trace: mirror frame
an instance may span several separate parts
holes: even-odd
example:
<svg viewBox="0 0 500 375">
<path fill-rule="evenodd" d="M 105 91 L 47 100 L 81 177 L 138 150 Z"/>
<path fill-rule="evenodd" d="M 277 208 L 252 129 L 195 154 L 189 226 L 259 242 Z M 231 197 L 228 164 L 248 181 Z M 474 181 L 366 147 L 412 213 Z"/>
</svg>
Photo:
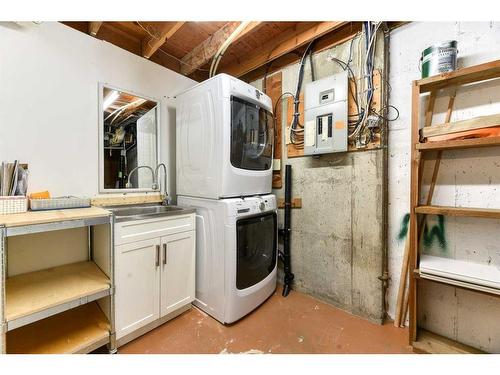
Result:
<svg viewBox="0 0 500 375">
<path fill-rule="evenodd" d="M 144 188 L 124 188 L 120 189 L 114 188 L 104 188 L 104 151 L 103 147 L 104 143 L 104 134 L 103 99 L 104 87 L 119 91 L 125 92 L 157 103 L 156 108 L 156 152 L 157 164 L 160 163 L 160 152 L 159 148 L 160 144 L 160 124 L 161 118 L 160 114 L 161 110 L 161 101 L 155 98 L 150 97 L 134 91 L 125 89 L 103 82 L 98 82 L 98 149 L 99 153 L 98 162 L 98 172 L 99 170 L 98 183 L 99 187 L 98 191 L 100 194 L 115 193 L 132 193 L 155 192 L 160 192 L 160 189 Z"/>
</svg>

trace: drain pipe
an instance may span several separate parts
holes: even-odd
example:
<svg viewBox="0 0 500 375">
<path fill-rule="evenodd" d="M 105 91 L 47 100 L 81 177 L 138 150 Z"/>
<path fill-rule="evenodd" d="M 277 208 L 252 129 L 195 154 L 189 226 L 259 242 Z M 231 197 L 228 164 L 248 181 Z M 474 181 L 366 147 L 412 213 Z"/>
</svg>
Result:
<svg viewBox="0 0 500 375">
<path fill-rule="evenodd" d="M 284 228 L 280 231 L 283 236 L 283 252 L 279 254 L 279 258 L 283 261 L 284 269 L 284 285 L 282 294 L 284 298 L 288 295 L 291 289 L 291 285 L 294 278 L 294 274 L 291 271 L 290 243 L 291 225 L 291 204 L 292 200 L 291 196 L 291 165 L 287 164 L 285 167 L 285 195 Z"/>
<path fill-rule="evenodd" d="M 388 131 L 389 124 L 386 118 L 383 122 L 382 132 L 381 136 L 383 157 L 382 176 L 383 181 L 382 186 L 382 218 L 383 222 L 382 231 L 382 242 L 383 246 L 382 263 L 382 275 L 378 278 L 382 283 L 382 304 L 383 308 L 382 315 L 382 321 L 385 321 L 387 317 L 388 305 L 388 292 L 390 276 L 389 277 L 388 260 L 388 248 L 389 244 L 388 237 L 388 140 L 389 136 Z M 383 76 L 385 83 L 383 86 L 383 106 L 388 109 L 389 99 L 388 81 L 389 77 L 390 30 L 385 22 L 383 31 L 384 35 L 384 65 Z"/>
</svg>

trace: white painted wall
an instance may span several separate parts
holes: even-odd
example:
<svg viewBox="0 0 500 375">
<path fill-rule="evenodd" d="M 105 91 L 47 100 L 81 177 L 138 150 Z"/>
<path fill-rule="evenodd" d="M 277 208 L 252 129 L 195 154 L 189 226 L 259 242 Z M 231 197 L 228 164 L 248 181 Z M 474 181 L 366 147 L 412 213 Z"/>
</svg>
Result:
<svg viewBox="0 0 500 375">
<path fill-rule="evenodd" d="M 458 41 L 459 67 L 469 66 L 493 60 L 500 59 L 500 22 L 463 23 L 427 23 L 414 23 L 398 28 L 391 34 L 390 55 L 390 102 L 398 108 L 401 115 L 399 119 L 391 124 L 389 135 L 389 260 L 391 281 L 389 293 L 389 315 L 394 316 L 404 243 L 398 239 L 402 218 L 409 210 L 409 171 L 411 108 L 411 81 L 420 78 L 419 59 L 421 51 L 436 42 L 453 39 Z M 497 326 L 500 313 L 500 299 L 436 284 L 426 283 L 420 298 L 421 308 L 419 314 L 420 324 L 435 332 L 490 352 L 500 352 L 500 331 Z M 459 206 L 500 208 L 500 148 L 448 151 L 444 153 L 434 197 L 433 204 Z M 500 243 L 499 239 L 500 221 L 466 218 L 447 217 L 445 223 L 446 247 L 441 249 L 436 240 L 426 252 L 441 256 L 467 260 L 480 263 L 490 263 L 500 266 Z M 486 84 L 458 89 L 451 121 L 500 112 L 500 79 Z M 442 98 L 437 100 L 433 124 L 443 123 L 448 100 L 445 92 L 441 92 Z M 424 180 L 428 182 L 433 163 L 428 161 Z"/>
<path fill-rule="evenodd" d="M 98 84 L 100 82 L 160 100 L 160 160 L 166 163 L 169 168 L 169 193 L 173 193 L 175 188 L 175 107 L 173 95 L 193 85 L 194 81 L 106 42 L 96 39 L 56 22 L 46 22 L 39 25 L 24 22 L 22 26 L 8 22 L 1 22 L 0 30 L 0 160 L 11 160 L 18 159 L 29 164 L 29 191 L 49 190 L 53 196 L 64 195 L 93 196 L 98 193 Z"/>
</svg>

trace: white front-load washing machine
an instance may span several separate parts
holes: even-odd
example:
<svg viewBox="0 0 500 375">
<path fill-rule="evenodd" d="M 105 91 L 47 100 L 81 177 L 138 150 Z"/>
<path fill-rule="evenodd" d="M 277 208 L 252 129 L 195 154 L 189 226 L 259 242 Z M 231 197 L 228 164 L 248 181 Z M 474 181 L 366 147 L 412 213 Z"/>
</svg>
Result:
<svg viewBox="0 0 500 375">
<path fill-rule="evenodd" d="M 277 210 L 275 195 L 263 195 L 243 198 L 234 198 L 217 200 L 178 196 L 178 205 L 196 207 L 196 294 L 195 305 L 221 322 L 226 324 L 234 322 L 251 312 L 267 299 L 276 290 L 277 256 Z"/>
<path fill-rule="evenodd" d="M 199 84 L 176 96 L 176 151 L 177 195 L 216 199 L 232 197 L 248 196 L 271 193 L 274 134 L 271 99 L 261 91 L 246 83 L 226 74 L 220 74 Z"/>
</svg>

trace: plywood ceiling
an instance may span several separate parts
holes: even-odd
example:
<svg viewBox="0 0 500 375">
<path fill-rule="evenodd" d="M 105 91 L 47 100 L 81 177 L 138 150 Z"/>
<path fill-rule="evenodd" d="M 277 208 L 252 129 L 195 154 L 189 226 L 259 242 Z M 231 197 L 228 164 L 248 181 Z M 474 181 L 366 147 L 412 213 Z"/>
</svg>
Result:
<svg viewBox="0 0 500 375">
<path fill-rule="evenodd" d="M 208 78 L 210 66 L 214 56 L 221 45 L 241 23 L 235 21 L 213 22 L 183 22 L 179 21 L 159 22 L 107 22 L 96 21 L 92 22 L 61 22 L 66 25 L 97 38 L 116 45 L 132 53 L 139 55 L 163 66 L 199 81 Z M 315 50 L 323 49 L 350 38 L 361 30 L 361 22 L 324 22 L 250 22 L 234 41 L 230 45 L 221 60 L 216 73 L 225 72 L 248 81 L 256 78 L 297 60 L 307 44 L 315 39 Z"/>
</svg>

